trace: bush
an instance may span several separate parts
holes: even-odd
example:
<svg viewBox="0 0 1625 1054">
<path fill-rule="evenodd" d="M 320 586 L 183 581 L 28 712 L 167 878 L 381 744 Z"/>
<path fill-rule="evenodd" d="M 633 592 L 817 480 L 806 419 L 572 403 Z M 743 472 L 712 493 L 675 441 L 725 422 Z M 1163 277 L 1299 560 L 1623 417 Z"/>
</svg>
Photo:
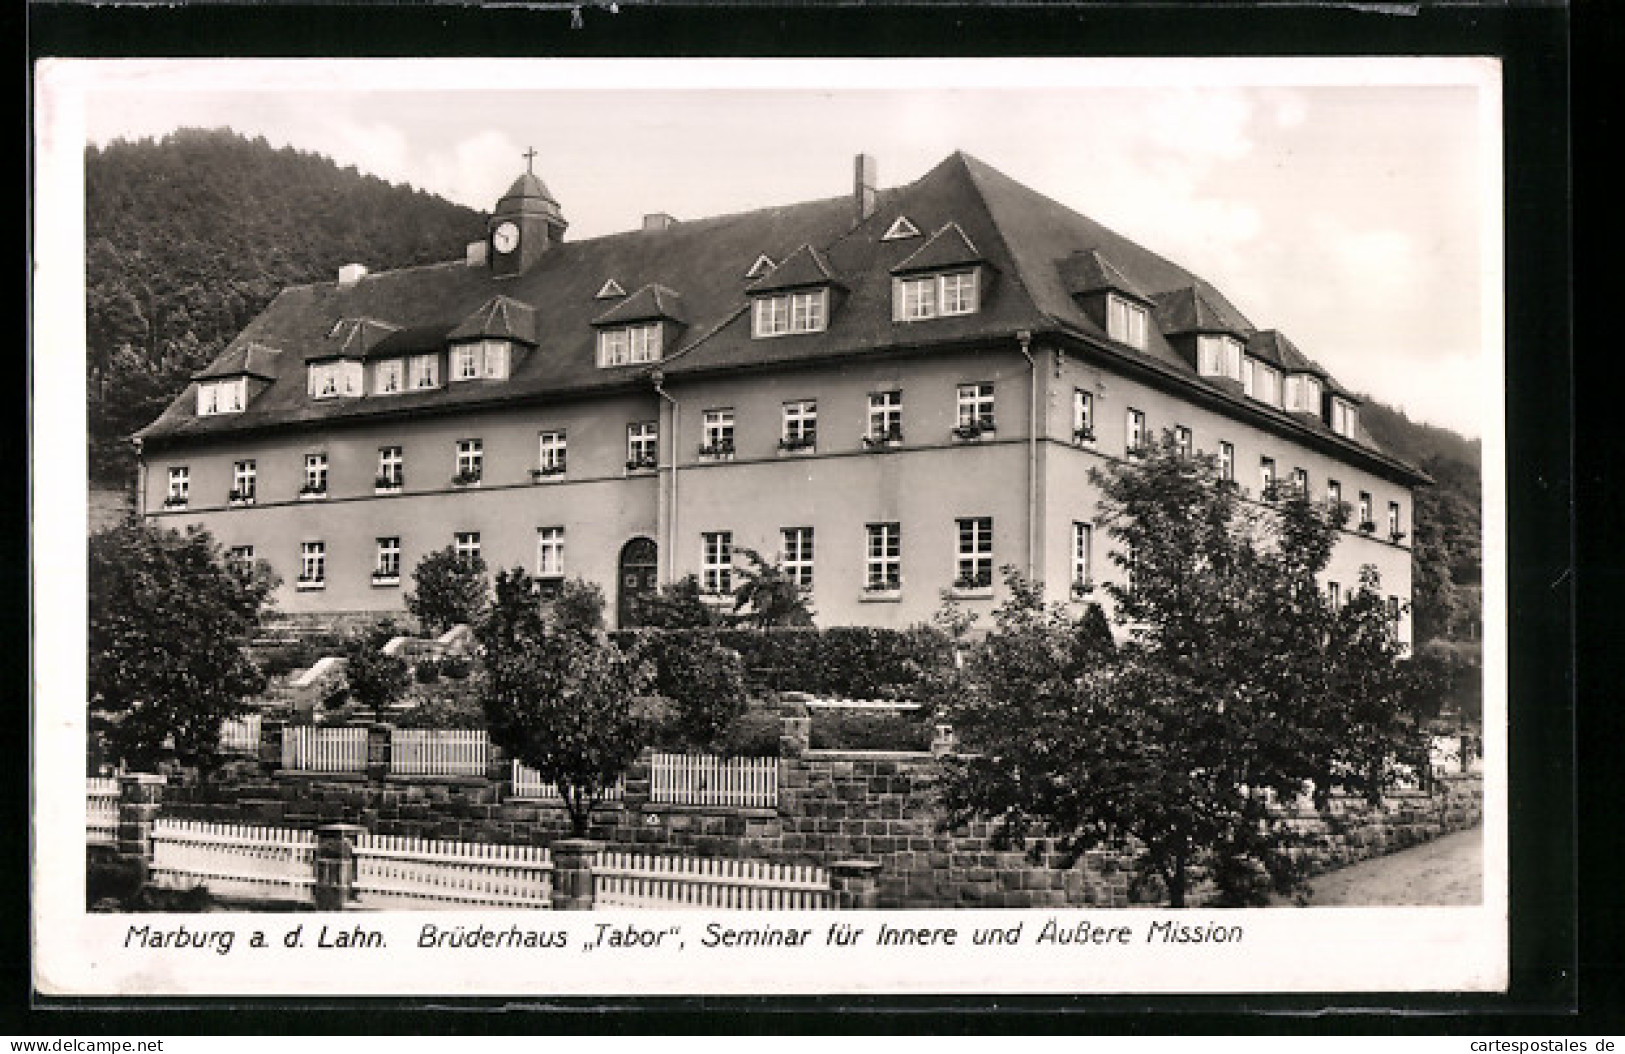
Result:
<svg viewBox="0 0 1625 1054">
<path fill-rule="evenodd" d="M 702 752 L 713 748 L 727 727 L 745 712 L 747 701 L 742 666 L 739 654 L 718 644 L 712 632 L 679 633 L 647 631 L 624 637 L 629 654 L 652 661 L 655 670 L 654 691 L 672 702 L 669 722 L 658 732 L 662 741 Z"/>
<path fill-rule="evenodd" d="M 413 571 L 414 589 L 404 597 L 407 608 L 429 633 L 442 632 L 460 624 L 477 622 L 488 601 L 490 586 L 484 561 L 480 558 L 466 559 L 458 554 L 452 546 L 425 555 Z"/>
<path fill-rule="evenodd" d="M 393 720 L 399 727 L 413 729 L 459 729 L 482 730 L 487 727 L 483 707 L 475 686 L 466 684 L 448 684 L 432 692 L 421 693 L 419 703 Z"/>
<path fill-rule="evenodd" d="M 778 757 L 782 722 L 777 712 L 767 708 L 751 708 L 736 718 L 721 735 L 713 749 L 714 753 L 724 757 Z"/>
<path fill-rule="evenodd" d="M 679 630 L 711 627 L 720 623 L 720 617 L 703 599 L 698 579 L 692 574 L 676 582 L 660 587 L 657 592 L 638 596 L 633 603 L 632 620 L 637 626 L 655 629 Z"/>
<path fill-rule="evenodd" d="M 386 707 L 404 694 L 411 682 L 408 665 L 402 658 L 383 652 L 379 638 L 387 640 L 388 629 L 381 629 L 356 640 L 347 648 L 344 681 L 348 697 L 361 706 L 380 716 Z"/>
<path fill-rule="evenodd" d="M 934 735 L 933 725 L 922 716 L 924 711 L 865 711 L 823 708 L 815 708 L 812 713 L 810 745 L 811 749 L 926 751 L 930 749 Z"/>
<path fill-rule="evenodd" d="M 433 684 L 439 681 L 443 672 L 443 665 L 440 659 L 428 658 L 417 662 L 414 672 L 415 678 L 419 684 Z"/>
<path fill-rule="evenodd" d="M 466 680 L 471 674 L 471 664 L 469 659 L 463 656 L 452 655 L 444 658 L 439 664 L 440 673 L 445 677 L 452 680 Z"/>
</svg>

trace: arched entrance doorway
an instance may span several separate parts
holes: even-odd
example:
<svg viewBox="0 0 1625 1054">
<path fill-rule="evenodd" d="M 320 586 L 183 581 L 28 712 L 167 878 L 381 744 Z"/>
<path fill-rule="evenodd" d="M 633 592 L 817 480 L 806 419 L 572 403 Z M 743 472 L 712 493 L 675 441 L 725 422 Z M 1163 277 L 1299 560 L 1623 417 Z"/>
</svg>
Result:
<svg viewBox="0 0 1625 1054">
<path fill-rule="evenodd" d="M 617 612 L 617 626 L 627 628 L 638 624 L 634 614 L 636 598 L 653 593 L 658 589 L 658 551 L 655 541 L 646 537 L 635 537 L 628 541 L 621 550 L 619 560 Z"/>
</svg>

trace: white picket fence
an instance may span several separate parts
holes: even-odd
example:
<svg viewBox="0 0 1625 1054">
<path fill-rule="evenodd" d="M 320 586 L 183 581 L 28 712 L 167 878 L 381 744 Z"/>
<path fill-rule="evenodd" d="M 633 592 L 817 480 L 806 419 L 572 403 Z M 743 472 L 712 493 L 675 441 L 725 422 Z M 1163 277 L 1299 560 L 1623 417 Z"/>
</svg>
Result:
<svg viewBox="0 0 1625 1054">
<path fill-rule="evenodd" d="M 215 898 L 309 903 L 313 898 L 316 835 L 311 830 L 212 823 L 159 818 L 153 822 L 151 882 L 163 888 L 190 888 L 202 883 Z"/>
<path fill-rule="evenodd" d="M 605 851 L 598 854 L 594 866 L 594 908 L 667 909 L 703 908 L 816 910 L 834 907 L 834 899 L 826 871 L 815 866 L 775 864 L 763 861 L 645 855 Z"/>
<path fill-rule="evenodd" d="M 561 797 L 555 783 L 543 780 L 536 770 L 513 759 L 511 763 L 510 783 L 512 799 L 558 801 Z M 606 791 L 602 801 L 620 801 L 624 792 L 624 783 L 620 781 Z"/>
<path fill-rule="evenodd" d="M 358 727 L 285 726 L 282 731 L 282 767 L 288 770 L 318 772 L 364 772 L 367 764 L 367 729 Z"/>
<path fill-rule="evenodd" d="M 664 804 L 774 808 L 778 802 L 778 758 L 722 758 L 711 755 L 657 753 L 652 754 L 650 802 Z"/>
<path fill-rule="evenodd" d="M 230 718 L 223 721 L 220 728 L 219 747 L 222 752 L 258 754 L 262 728 L 262 715 L 255 713 L 236 718 Z"/>
<path fill-rule="evenodd" d="M 486 776 L 490 752 L 487 733 L 483 730 L 431 730 L 395 728 L 391 730 L 390 774 L 402 776 Z"/>
<path fill-rule="evenodd" d="M 88 845 L 116 845 L 120 794 L 118 780 L 114 778 L 89 777 L 86 781 L 86 840 Z"/>
<path fill-rule="evenodd" d="M 548 909 L 551 905 L 552 863 L 546 847 L 431 840 L 397 836 L 360 834 L 355 845 L 357 906 L 366 909 L 425 910 L 437 909 L 498 908 Z"/>
</svg>

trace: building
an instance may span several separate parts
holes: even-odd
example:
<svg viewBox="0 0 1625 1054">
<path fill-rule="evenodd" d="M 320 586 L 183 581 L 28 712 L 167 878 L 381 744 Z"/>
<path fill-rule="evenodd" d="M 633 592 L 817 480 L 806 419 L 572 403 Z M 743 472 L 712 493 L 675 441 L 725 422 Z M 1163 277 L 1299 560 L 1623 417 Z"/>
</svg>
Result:
<svg viewBox="0 0 1625 1054">
<path fill-rule="evenodd" d="M 1396 601 L 1410 596 L 1411 489 L 1426 477 L 1377 447 L 1359 423 L 1359 401 L 1277 331 L 1256 328 L 1210 283 L 959 152 L 908 186 L 880 190 L 871 158 L 859 156 L 851 195 L 691 222 L 651 213 L 639 230 L 572 243 L 561 206 L 528 170 L 494 206 L 487 237 L 454 262 L 372 275 L 352 264 L 332 282 L 286 288 L 154 423 L 142 430 L 141 512 L 165 525 L 204 524 L 236 557 L 268 560 L 284 581 L 277 599 L 284 612 L 396 611 L 419 558 L 446 545 L 545 577 L 581 576 L 605 586 L 613 618 L 625 622 L 631 596 L 692 573 L 708 591 L 728 592 L 741 548 L 778 559 L 811 589 L 818 622 L 903 626 L 929 618 L 945 589 L 988 611 L 1003 588 L 996 569 L 1010 563 L 1043 580 L 1053 599 L 1112 575 L 1089 469 L 1132 456 L 1162 430 L 1213 454 L 1248 501 L 1269 501 L 1277 484 L 1294 483 L 1354 509 L 1326 576 L 1326 589 L 1346 593 L 1371 563 Z"/>
</svg>

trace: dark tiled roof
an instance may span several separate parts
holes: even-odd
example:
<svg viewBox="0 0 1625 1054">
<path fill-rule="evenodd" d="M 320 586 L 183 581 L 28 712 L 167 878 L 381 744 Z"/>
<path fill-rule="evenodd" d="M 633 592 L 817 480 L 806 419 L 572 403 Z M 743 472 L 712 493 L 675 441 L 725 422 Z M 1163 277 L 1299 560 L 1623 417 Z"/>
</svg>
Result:
<svg viewBox="0 0 1625 1054">
<path fill-rule="evenodd" d="M 229 378 L 246 375 L 273 381 L 277 376 L 277 366 L 280 355 L 279 349 L 251 342 L 246 344 L 236 344 L 206 369 L 193 375 L 193 381 Z"/>
<path fill-rule="evenodd" d="M 532 346 L 536 345 L 536 309 L 505 295 L 498 295 L 489 300 L 467 316 L 445 335 L 451 341 L 490 338 L 515 340 Z"/>
<path fill-rule="evenodd" d="M 690 325 L 659 365 L 670 383 L 687 374 L 806 362 L 887 348 L 1007 344 L 1017 330 L 1056 333 L 1255 413 L 1277 413 L 1202 380 L 1154 325 L 1142 350 L 1114 343 L 1076 301 L 1080 261 L 1156 304 L 1157 320 L 1175 332 L 1208 325 L 1250 339 L 1256 328 L 1216 289 L 1195 275 L 967 155 L 956 152 L 910 185 L 880 192 L 876 209 L 861 223 L 848 196 L 691 221 L 656 231 L 636 231 L 553 245 L 523 274 L 499 279 L 487 266 L 458 261 L 374 274 L 344 287 L 332 282 L 286 288 L 228 347 L 214 368 L 244 361 L 254 343 L 288 351 L 259 364 L 276 380 L 241 413 L 198 418 L 188 391 L 140 434 L 155 439 L 517 400 L 560 398 L 637 383 L 653 366 L 606 370 L 596 367 L 594 324 L 676 317 Z M 328 334 L 340 319 L 370 319 L 400 327 L 373 343 L 368 356 L 442 349 L 449 335 L 499 299 L 538 308 L 537 351 L 516 362 L 509 380 L 455 385 L 432 391 L 316 401 L 305 397 L 304 357 L 330 345 Z M 802 247 L 809 274 L 837 275 L 845 290 L 824 331 L 753 341 L 748 318 L 749 294 L 740 278 L 762 254 L 787 263 Z M 989 270 L 977 313 L 903 323 L 892 318 L 892 273 L 952 266 L 980 262 Z M 900 212 L 934 235 L 926 241 L 881 239 Z M 608 275 L 636 293 L 606 310 L 596 296 Z M 514 188 L 531 196 L 547 194 L 539 179 L 521 177 Z M 1278 355 L 1302 356 L 1282 338 L 1268 345 Z M 1305 421 L 1277 414 L 1301 429 Z"/>
<path fill-rule="evenodd" d="M 1118 268 L 1095 248 L 1084 251 L 1072 253 L 1060 262 L 1061 273 L 1069 291 L 1074 295 L 1085 295 L 1108 291 L 1121 293 L 1150 305 L 1153 299 L 1137 286 Z"/>
<path fill-rule="evenodd" d="M 835 284 L 835 275 L 821 253 L 810 245 L 803 245 L 777 266 L 746 287 L 746 294 L 756 294 L 789 289 Z"/>
<path fill-rule="evenodd" d="M 955 222 L 949 222 L 935 233 L 911 255 L 890 269 L 895 274 L 905 274 L 941 270 L 946 268 L 986 262 L 986 258 L 980 253 L 962 228 Z"/>
<path fill-rule="evenodd" d="M 651 284 L 643 287 L 593 319 L 593 326 L 603 326 L 665 319 L 683 323 L 687 323 L 687 316 L 683 309 L 681 296 L 673 290 L 657 284 Z"/>
<path fill-rule="evenodd" d="M 558 205 L 558 203 L 541 179 L 533 174 L 528 172 L 518 177 L 499 201 L 497 212 L 505 211 L 503 206 L 512 204 L 523 199 L 538 199 Z"/>
<path fill-rule="evenodd" d="M 303 356 L 306 361 L 336 358 L 362 358 L 381 341 L 401 328 L 397 325 L 368 317 L 348 317 L 339 320 L 329 332 L 326 342 L 322 345 L 308 348 Z"/>
</svg>

